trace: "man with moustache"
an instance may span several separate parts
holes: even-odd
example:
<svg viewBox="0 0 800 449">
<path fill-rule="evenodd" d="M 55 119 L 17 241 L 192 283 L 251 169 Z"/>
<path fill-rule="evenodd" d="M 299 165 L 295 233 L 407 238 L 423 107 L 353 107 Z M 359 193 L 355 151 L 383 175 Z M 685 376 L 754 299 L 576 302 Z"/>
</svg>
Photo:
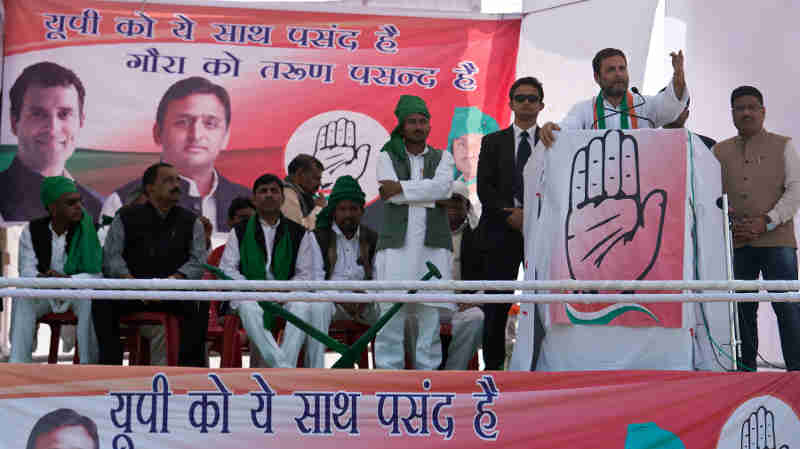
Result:
<svg viewBox="0 0 800 449">
<path fill-rule="evenodd" d="M 560 124 L 549 122 L 541 127 L 541 140 L 546 147 L 550 147 L 555 139 L 553 130 L 570 129 L 619 129 L 658 128 L 675 121 L 688 105 L 689 95 L 684 73 L 684 57 L 682 51 L 670 53 L 674 72 L 670 84 L 655 96 L 643 96 L 629 92 L 629 77 L 626 56 L 620 49 L 606 48 L 596 54 L 592 62 L 595 80 L 601 89 L 597 97 L 575 104 Z"/>
<path fill-rule="evenodd" d="M 9 90 L 11 131 L 19 139 L 17 152 L 9 167 L 0 174 L 0 218 L 6 221 L 26 221 L 47 215 L 47 211 L 35 194 L 46 176 L 71 176 L 65 169 L 66 162 L 74 153 L 78 136 L 85 119 L 85 90 L 81 81 L 73 71 L 51 62 L 41 62 L 27 67 Z M 96 222 L 100 213 L 101 197 L 80 184 L 76 184 L 84 206 Z"/>
<path fill-rule="evenodd" d="M 797 249 L 793 218 L 800 207 L 800 158 L 791 138 L 766 131 L 763 126 L 765 111 L 762 93 L 753 86 L 741 86 L 733 90 L 731 96 L 732 116 L 738 135 L 720 142 L 712 148 L 721 165 L 723 190 L 728 195 L 734 219 L 734 270 L 736 279 L 747 280 L 757 279 L 760 273 L 765 280 L 798 280 Z M 788 302 L 773 302 L 772 306 L 777 318 L 783 355 L 787 370 L 800 370 L 800 304 Z M 739 302 L 738 307 L 742 346 L 742 370 L 757 370 L 756 359 L 758 351 L 757 302 Z"/>
<path fill-rule="evenodd" d="M 20 277 L 59 278 L 102 278 L 102 249 L 91 217 L 82 207 L 82 198 L 74 181 L 62 176 L 52 176 L 42 180 L 40 199 L 49 212 L 47 216 L 31 220 L 24 228 L 20 237 L 19 266 Z M 37 329 L 36 320 L 47 313 L 63 313 L 71 309 L 78 319 L 78 337 L 80 362 L 84 364 L 97 363 L 97 342 L 92 324 L 91 299 L 54 299 L 15 298 L 13 303 L 12 346 L 9 362 L 14 363 L 32 363 L 33 338 Z"/>
<path fill-rule="evenodd" d="M 284 183 L 284 192 L 285 200 L 281 209 L 282 213 L 288 218 L 303 225 L 309 230 L 314 231 L 317 215 L 326 205 L 325 197 L 317 196 L 321 184 L 323 165 L 317 158 L 307 154 L 298 154 L 290 163 L 288 167 L 288 174 Z"/>
<path fill-rule="evenodd" d="M 395 112 L 398 122 L 389 140 L 381 150 L 377 164 L 377 179 L 380 185 L 379 192 L 384 202 L 383 225 L 378 237 L 375 271 L 377 280 L 414 281 L 421 279 L 428 271 L 426 261 L 437 266 L 444 280 L 450 279 L 452 274 L 452 241 L 445 207 L 435 202 L 450 198 L 455 163 L 451 154 L 428 146 L 426 142 L 431 130 L 430 114 L 424 101 L 417 96 L 403 95 L 398 101 Z M 436 370 L 441 362 L 439 308 L 454 309 L 454 304 L 432 303 L 406 303 L 377 335 L 375 341 L 375 356 L 377 369 L 402 369 L 405 364 L 404 338 L 406 318 L 416 319 L 417 334 L 407 336 L 415 349 L 411 354 L 414 368 L 422 370 Z M 380 303 L 381 314 L 387 313 L 392 303 Z"/>
<path fill-rule="evenodd" d="M 478 166 L 478 194 L 483 207 L 478 231 L 479 245 L 485 252 L 486 265 L 483 274 L 487 280 L 516 280 L 524 254 L 523 235 L 523 218 L 524 184 L 522 176 L 525 164 L 539 139 L 538 114 L 544 107 L 542 84 L 535 77 L 523 77 L 514 82 L 509 91 L 509 105 L 514 113 L 514 122 L 510 127 L 485 136 L 482 140 Z M 482 306 L 485 317 L 483 332 L 483 358 L 487 370 L 499 370 L 503 368 L 506 356 L 505 331 L 510 303 L 487 303 Z M 514 293 L 510 291 L 487 291 L 486 293 Z"/>
<path fill-rule="evenodd" d="M 347 175 L 338 178 L 335 183 L 327 205 L 317 216 L 315 235 L 321 251 L 325 276 L 325 280 L 345 281 L 370 280 L 374 278 L 374 258 L 376 251 L 378 236 L 376 232 L 361 223 L 364 211 L 365 194 L 354 177 Z M 336 305 L 336 319 L 348 319 L 371 325 L 377 320 L 377 311 L 373 304 L 363 303 L 342 303 Z"/>
<path fill-rule="evenodd" d="M 204 271 L 202 264 L 206 259 L 206 238 L 202 223 L 194 213 L 177 205 L 181 196 L 180 179 L 177 170 L 172 165 L 161 162 L 148 167 L 142 178 L 142 186 L 148 200 L 145 204 L 128 206 L 122 209 L 113 220 L 104 247 L 103 271 L 107 278 L 150 279 L 200 279 Z M 122 361 L 122 346 L 120 340 L 120 316 L 129 313 L 145 311 L 163 311 L 180 315 L 180 334 L 179 365 L 184 366 L 205 366 L 205 343 L 208 321 L 208 301 L 149 301 L 93 300 L 93 317 L 100 348 L 100 364 L 120 365 Z"/>
<path fill-rule="evenodd" d="M 172 165 L 177 169 L 182 193 L 178 205 L 210 220 L 214 232 L 228 232 L 230 228 L 226 220 L 227 207 L 235 197 L 249 195 L 248 189 L 223 177 L 214 166 L 221 151 L 229 144 L 231 119 L 231 104 L 229 95 L 225 88 L 200 77 L 191 77 L 176 82 L 165 92 L 158 105 L 153 132 L 154 142 L 162 148 L 161 160 Z M 141 184 L 141 180 L 134 180 L 119 188 L 106 199 L 102 209 L 102 215 L 112 217 L 123 204 L 122 200 Z"/>
<path fill-rule="evenodd" d="M 318 246 L 313 235 L 300 224 L 286 218 L 280 211 L 284 200 L 284 186 L 279 177 L 265 173 L 254 182 L 252 200 L 257 212 L 247 220 L 236 225 L 225 246 L 219 267 L 229 278 L 241 280 L 321 280 L 323 276 Z M 255 301 L 231 301 L 231 308 L 239 314 L 243 327 L 262 360 L 270 367 L 287 368 L 295 366 L 300 349 L 307 338 L 304 332 L 288 322 L 280 348 L 271 334 L 272 316 Z M 323 332 L 327 332 L 330 319 L 330 304 L 320 303 L 288 302 L 285 306 L 287 310 Z M 324 368 L 324 344 L 315 341 L 308 344 L 306 352 L 306 367 Z"/>
</svg>

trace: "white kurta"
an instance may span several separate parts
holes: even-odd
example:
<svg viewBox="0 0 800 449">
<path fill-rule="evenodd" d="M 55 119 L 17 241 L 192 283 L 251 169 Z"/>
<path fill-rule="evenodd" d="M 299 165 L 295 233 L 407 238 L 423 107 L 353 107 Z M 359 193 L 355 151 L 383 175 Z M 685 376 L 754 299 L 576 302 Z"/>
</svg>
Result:
<svg viewBox="0 0 800 449">
<path fill-rule="evenodd" d="M 634 112 L 637 116 L 649 118 L 653 123 L 638 117 L 638 128 L 658 128 L 675 120 L 686 108 L 689 95 L 688 87 L 684 88 L 683 99 L 677 99 L 672 81 L 666 88 L 654 96 L 644 96 L 645 102 L 641 106 L 642 99 L 639 95 L 633 94 L 634 105 L 637 105 Z M 594 113 L 596 97 L 592 98 L 576 104 L 571 108 L 567 115 L 559 125 L 562 129 L 592 129 L 595 121 Z M 612 114 L 620 108 L 614 106 L 604 99 L 605 115 L 609 115 L 605 119 L 606 129 L 621 129 L 622 114 Z"/>
<path fill-rule="evenodd" d="M 428 147 L 419 155 L 408 154 L 410 166 L 410 179 L 401 183 L 404 192 L 387 199 L 393 204 L 408 204 L 408 222 L 403 248 L 391 248 L 378 251 L 375 258 L 375 276 L 377 280 L 420 280 L 427 272 L 427 260 L 436 265 L 442 275 L 442 279 L 450 279 L 452 274 L 452 252 L 446 249 L 426 247 L 424 243 L 426 228 L 426 209 L 435 206 L 435 201 L 450 198 L 452 194 L 452 177 L 454 161 L 450 153 L 442 151 L 442 158 L 432 179 L 423 179 L 424 154 L 432 149 Z M 414 350 L 408 355 L 415 369 L 436 370 L 441 362 L 441 349 L 439 315 L 439 308 L 453 309 L 455 304 L 405 304 L 376 336 L 375 347 L 376 368 L 387 369 L 402 369 L 405 364 L 404 336 L 406 319 L 411 316 L 416 323 L 416 331 L 407 336 Z M 388 153 L 380 152 L 378 162 L 376 179 L 399 181 Z M 392 304 L 380 303 L 381 315 L 390 308 Z"/>
<path fill-rule="evenodd" d="M 264 361 L 271 367 L 295 367 L 300 348 L 306 343 L 305 367 L 324 368 L 324 356 L 325 346 L 292 324 L 287 323 L 282 342 L 279 348 L 271 333 L 263 328 L 263 311 L 256 301 L 231 301 L 231 308 L 237 311 L 242 321 L 242 325 Z M 320 250 L 314 235 L 306 231 L 299 247 L 295 267 L 295 274 L 291 280 L 324 280 Z M 322 331 L 327 333 L 333 311 L 333 305 L 329 303 L 290 302 L 284 306 L 290 312 Z M 235 232 L 231 232 L 219 265 L 220 269 L 232 279 L 242 280 L 247 279 L 239 270 L 240 255 L 238 238 Z M 265 237 L 266 249 L 266 267 L 269 274 L 270 258 L 278 225 L 271 226 L 259 219 Z"/>
<path fill-rule="evenodd" d="M 98 345 L 91 314 L 91 299 L 46 299 L 14 298 L 12 309 L 12 348 L 9 361 L 13 363 L 32 363 L 33 342 L 37 318 L 49 313 L 62 313 L 71 309 L 78 319 L 77 333 L 80 362 L 84 364 L 98 363 Z M 20 277 L 36 277 L 39 272 L 37 267 L 38 261 L 33 246 L 29 225 L 26 225 L 21 233 L 18 262 Z M 55 233 L 50 225 L 52 247 L 50 265 L 51 269 L 63 273 L 66 260 L 66 232 L 59 236 Z M 69 277 L 82 279 L 89 278 L 102 278 L 101 273 L 79 273 Z"/>
<path fill-rule="evenodd" d="M 435 207 L 435 201 L 451 198 L 452 177 L 454 162 L 452 155 L 445 151 L 432 179 L 422 179 L 423 155 L 428 151 L 436 151 L 429 148 L 419 155 L 408 154 L 411 171 L 410 180 L 400 182 L 404 192 L 388 199 L 388 203 L 408 205 L 408 221 L 404 246 L 400 248 L 391 248 L 378 251 L 375 258 L 375 276 L 377 280 L 419 280 L 428 272 L 426 261 L 434 263 L 442 274 L 442 279 L 451 279 L 452 252 L 446 249 L 426 247 L 424 244 L 426 228 L 426 209 Z M 398 181 L 391 159 L 386 152 L 381 152 L 378 159 L 376 179 Z M 438 303 L 429 305 L 453 309 L 455 305 Z"/>
<path fill-rule="evenodd" d="M 699 304 L 683 304 L 683 326 L 679 328 L 552 324 L 550 310 L 554 305 L 526 303 L 522 304 L 517 337 L 510 366 L 511 370 L 530 370 L 533 359 L 534 342 L 538 338 L 534 312 L 538 309 L 545 331 L 536 369 L 544 371 L 661 369 L 677 370 L 716 369 L 715 349 L 710 346 L 702 317 L 694 313 L 699 310 Z M 676 171 L 684 170 L 687 175 L 686 219 L 683 231 L 683 255 L 673 255 L 675 263 L 682 263 L 684 279 L 694 279 L 694 263 L 698 264 L 700 279 L 724 279 L 724 243 L 722 236 L 723 219 L 714 202 L 721 194 L 721 173 L 718 162 L 694 134 L 687 150 L 687 167 L 670 167 Z M 559 206 L 560 201 L 569 204 L 563 189 L 564 170 L 569 172 L 570 148 L 579 148 L 586 138 L 576 138 L 571 144 L 569 134 L 564 134 L 562 142 L 556 141 L 552 150 L 538 151 L 531 157 L 535 163 L 526 165 L 525 178 L 531 180 L 540 179 L 541 170 L 547 171 L 550 182 L 544 180 L 545 187 L 533 182 L 526 183 L 526 196 L 531 197 L 540 190 L 547 199 L 539 220 L 537 207 L 527 207 L 525 213 L 525 246 L 529 264 L 543 269 L 526 271 L 526 280 L 550 279 L 551 256 L 554 252 L 553 245 L 565 240 L 554 231 L 555 227 L 562 229 L 566 206 Z M 711 332 L 717 342 L 727 342 L 727 303 L 705 304 Z M 691 224 L 692 217 L 690 206 L 693 202 L 697 215 L 697 233 L 693 235 Z M 697 239 L 697 251 L 695 259 L 693 238 Z M 566 155 L 558 156 L 560 151 L 567 151 Z"/>
<path fill-rule="evenodd" d="M 335 266 L 331 268 L 330 281 L 359 281 L 365 279 L 364 265 L 357 264 L 360 256 L 360 226 L 351 239 L 347 239 L 335 223 L 332 226 L 336 240 L 336 246 L 337 258 Z M 379 311 L 375 303 L 365 303 L 358 314 L 354 314 L 337 304 L 332 320 L 350 320 L 371 326 L 379 319 Z M 324 292 L 338 293 L 337 289 Z M 374 257 L 370 262 L 374 267 Z"/>
</svg>

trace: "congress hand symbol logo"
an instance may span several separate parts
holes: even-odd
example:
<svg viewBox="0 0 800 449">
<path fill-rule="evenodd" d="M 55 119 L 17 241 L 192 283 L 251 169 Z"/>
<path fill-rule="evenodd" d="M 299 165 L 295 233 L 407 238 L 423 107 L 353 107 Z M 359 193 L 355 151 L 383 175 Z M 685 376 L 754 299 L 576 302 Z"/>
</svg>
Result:
<svg viewBox="0 0 800 449">
<path fill-rule="evenodd" d="M 637 140 L 619 130 L 609 130 L 604 135 L 593 138 L 574 155 L 571 169 L 569 203 L 565 223 L 565 244 L 568 268 L 572 279 L 581 280 L 621 279 L 630 280 L 640 280 L 645 278 L 654 265 L 660 249 L 667 201 L 667 192 L 661 189 L 655 189 L 642 196 L 640 189 L 639 157 Z"/>
<path fill-rule="evenodd" d="M 368 143 L 357 144 L 355 122 L 345 117 L 341 117 L 336 120 L 322 125 L 317 132 L 316 143 L 313 155 L 322 162 L 324 166 L 321 189 L 326 190 L 330 188 L 339 176 L 349 175 L 358 180 L 365 173 L 372 146 Z"/>
</svg>

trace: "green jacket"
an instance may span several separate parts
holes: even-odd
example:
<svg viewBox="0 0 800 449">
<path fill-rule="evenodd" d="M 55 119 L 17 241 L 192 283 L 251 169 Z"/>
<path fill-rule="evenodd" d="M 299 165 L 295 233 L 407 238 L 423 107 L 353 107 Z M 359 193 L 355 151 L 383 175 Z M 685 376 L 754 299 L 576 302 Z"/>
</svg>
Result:
<svg viewBox="0 0 800 449">
<path fill-rule="evenodd" d="M 402 205 L 386 202 L 384 206 L 384 219 L 382 228 L 378 239 L 377 250 L 392 248 L 400 248 L 404 246 L 408 223 L 408 205 Z M 452 241 L 447 214 L 445 208 L 437 205 L 433 208 L 426 208 L 426 229 L 424 245 L 428 247 L 452 250 Z M 424 163 L 423 168 L 423 179 L 432 179 L 442 158 L 442 151 L 431 148 L 423 156 Z M 410 180 L 410 163 L 407 156 L 400 158 L 387 151 L 399 181 Z"/>
</svg>

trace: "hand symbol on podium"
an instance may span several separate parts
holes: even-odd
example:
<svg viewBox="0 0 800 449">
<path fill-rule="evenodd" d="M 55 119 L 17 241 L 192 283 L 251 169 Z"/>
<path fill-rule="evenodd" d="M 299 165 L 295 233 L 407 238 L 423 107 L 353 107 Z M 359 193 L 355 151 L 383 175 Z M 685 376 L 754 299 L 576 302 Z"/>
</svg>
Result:
<svg viewBox="0 0 800 449">
<path fill-rule="evenodd" d="M 755 412 L 751 413 L 750 417 L 743 422 L 741 430 L 741 449 L 789 449 L 789 446 L 785 444 L 780 447 L 776 446 L 774 422 L 774 414 L 761 405 Z"/>
<path fill-rule="evenodd" d="M 570 198 L 565 225 L 565 242 L 568 268 L 573 279 L 610 279 L 639 280 L 645 278 L 652 268 L 659 253 L 666 209 L 667 194 L 664 190 L 656 189 L 650 192 L 642 200 L 640 187 L 638 143 L 635 138 L 618 130 L 610 130 L 602 136 L 591 139 L 587 145 L 576 152 L 572 163 L 570 183 Z"/>
<path fill-rule="evenodd" d="M 356 131 L 355 122 L 345 116 L 321 126 L 318 130 L 314 152 L 314 156 L 321 161 L 324 166 L 321 189 L 325 190 L 330 188 L 339 176 L 350 175 L 358 181 L 365 171 L 371 150 L 371 145 L 366 143 L 357 146 L 356 139 Z"/>
</svg>

